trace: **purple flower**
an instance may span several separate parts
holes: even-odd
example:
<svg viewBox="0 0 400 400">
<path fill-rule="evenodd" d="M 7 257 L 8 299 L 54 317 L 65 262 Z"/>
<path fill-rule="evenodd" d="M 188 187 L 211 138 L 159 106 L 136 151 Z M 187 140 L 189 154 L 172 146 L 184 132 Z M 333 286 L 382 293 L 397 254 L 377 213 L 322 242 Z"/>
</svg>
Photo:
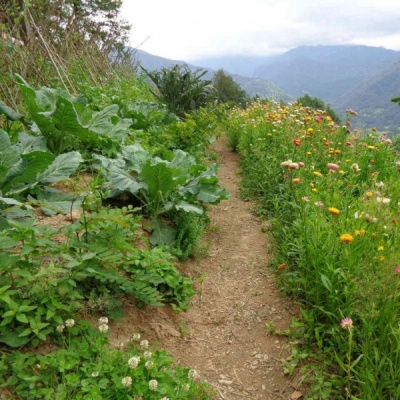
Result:
<svg viewBox="0 0 400 400">
<path fill-rule="evenodd" d="M 400 265 L 395 268 L 396 273 L 400 274 Z"/>
</svg>

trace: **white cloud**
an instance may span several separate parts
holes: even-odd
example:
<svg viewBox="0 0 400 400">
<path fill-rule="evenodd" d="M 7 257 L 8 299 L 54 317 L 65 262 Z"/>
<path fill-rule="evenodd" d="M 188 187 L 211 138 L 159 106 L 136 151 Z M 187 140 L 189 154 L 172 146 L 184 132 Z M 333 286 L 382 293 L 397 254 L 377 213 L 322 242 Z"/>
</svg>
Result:
<svg viewBox="0 0 400 400">
<path fill-rule="evenodd" d="M 301 45 L 330 44 L 361 44 L 385 47 L 400 50 L 400 35 L 399 31 L 400 11 L 398 0 L 322 0 L 251 0 L 243 1 L 221 0 L 204 0 L 196 3 L 186 0 L 152 0 L 142 1 L 124 0 L 122 16 L 132 24 L 131 46 L 140 48 L 156 55 L 174 59 L 181 59 L 186 61 L 206 55 L 238 54 L 257 55 L 267 55 L 285 51 Z"/>
</svg>

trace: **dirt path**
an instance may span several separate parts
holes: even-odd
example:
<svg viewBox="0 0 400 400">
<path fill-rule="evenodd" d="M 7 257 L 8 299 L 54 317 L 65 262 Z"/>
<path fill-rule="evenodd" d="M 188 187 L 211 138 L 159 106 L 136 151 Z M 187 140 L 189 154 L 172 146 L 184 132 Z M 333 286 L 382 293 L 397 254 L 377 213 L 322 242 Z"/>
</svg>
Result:
<svg viewBox="0 0 400 400">
<path fill-rule="evenodd" d="M 114 341 L 126 340 L 133 332 L 140 332 L 142 337 L 167 349 L 181 364 L 196 369 L 204 379 L 214 387 L 218 394 L 217 399 L 228 400 L 243 400 L 260 399 L 267 400 L 299 398 L 295 393 L 295 380 L 283 375 L 281 360 L 288 356 L 285 338 L 267 335 L 266 323 L 271 321 L 281 329 L 288 327 L 296 308 L 281 296 L 274 282 L 274 278 L 268 268 L 267 238 L 262 232 L 262 225 L 250 211 L 252 204 L 239 199 L 238 156 L 228 148 L 224 139 L 220 139 L 213 147 L 218 154 L 221 170 L 219 174 L 220 185 L 230 192 L 232 199 L 210 208 L 211 228 L 204 241 L 211 243 L 207 256 L 199 261 L 188 261 L 183 264 L 183 273 L 198 280 L 195 287 L 197 294 L 193 297 L 188 312 L 175 313 L 168 307 L 147 307 L 141 310 L 128 306 L 124 310 L 126 317 L 112 329 Z"/>
</svg>

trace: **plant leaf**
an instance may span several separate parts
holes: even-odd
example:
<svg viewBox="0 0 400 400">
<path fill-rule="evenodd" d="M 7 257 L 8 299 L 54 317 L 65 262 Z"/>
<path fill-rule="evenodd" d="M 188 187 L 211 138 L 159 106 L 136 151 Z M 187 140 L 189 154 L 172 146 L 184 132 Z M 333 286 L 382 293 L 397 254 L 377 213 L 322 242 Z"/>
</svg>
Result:
<svg viewBox="0 0 400 400">
<path fill-rule="evenodd" d="M 0 100 L 0 114 L 4 114 L 5 115 L 7 119 L 14 121 L 21 120 L 23 117 L 23 115 L 15 111 L 11 108 L 7 106 L 4 102 Z"/>
<path fill-rule="evenodd" d="M 153 218 L 152 221 L 153 232 L 150 238 L 150 242 L 152 245 L 163 244 L 167 245 L 172 246 L 175 240 L 176 234 L 175 228 L 160 221 L 156 218 Z"/>
</svg>

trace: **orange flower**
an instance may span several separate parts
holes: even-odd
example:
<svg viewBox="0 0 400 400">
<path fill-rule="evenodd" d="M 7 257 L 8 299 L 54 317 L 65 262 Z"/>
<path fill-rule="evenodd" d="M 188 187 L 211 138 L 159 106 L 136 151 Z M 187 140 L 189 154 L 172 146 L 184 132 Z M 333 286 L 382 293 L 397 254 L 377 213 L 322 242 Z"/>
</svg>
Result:
<svg viewBox="0 0 400 400">
<path fill-rule="evenodd" d="M 330 214 L 334 215 L 338 215 L 340 212 L 337 208 L 333 207 L 330 207 L 328 210 Z"/>
<path fill-rule="evenodd" d="M 286 268 L 286 264 L 282 263 L 284 264 L 280 264 L 278 267 L 278 270 L 282 270 Z"/>
<path fill-rule="evenodd" d="M 351 234 L 345 233 L 347 234 L 343 234 L 340 236 L 340 240 L 344 243 L 352 243 L 354 239 L 354 238 Z"/>
<path fill-rule="evenodd" d="M 301 142 L 301 140 L 299 139 L 294 139 L 293 142 L 297 147 L 300 146 Z"/>
<path fill-rule="evenodd" d="M 301 179 L 299 178 L 295 178 L 291 181 L 294 183 L 300 183 L 301 181 Z"/>
</svg>

